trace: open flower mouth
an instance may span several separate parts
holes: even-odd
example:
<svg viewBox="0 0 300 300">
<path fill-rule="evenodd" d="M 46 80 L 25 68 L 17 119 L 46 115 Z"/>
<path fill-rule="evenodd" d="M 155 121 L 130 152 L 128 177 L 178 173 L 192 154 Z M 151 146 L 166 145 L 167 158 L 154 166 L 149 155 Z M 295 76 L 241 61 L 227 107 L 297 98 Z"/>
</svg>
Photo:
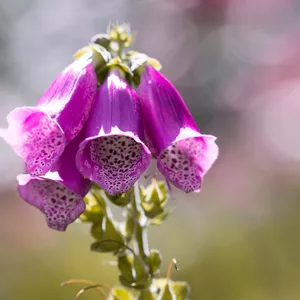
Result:
<svg viewBox="0 0 300 300">
<path fill-rule="evenodd" d="M 127 192 L 149 165 L 150 157 L 149 153 L 145 151 L 145 146 L 141 143 L 137 142 L 134 138 L 123 135 L 112 135 L 95 138 L 89 141 L 81 153 L 79 150 L 79 158 L 78 162 L 80 171 L 87 177 L 91 178 L 108 192 L 111 194 L 115 194 Z"/>
<path fill-rule="evenodd" d="M 23 107 L 25 108 L 17 108 L 8 115 L 9 128 L 3 132 L 4 139 L 10 144 L 18 155 L 23 158 L 26 166 L 26 171 L 33 176 L 39 176 L 48 172 L 63 152 L 65 147 L 65 136 L 59 125 L 45 113 L 35 108 Z"/>
<path fill-rule="evenodd" d="M 42 211 L 45 215 L 49 227 L 58 230 L 64 231 L 70 223 L 74 222 L 85 210 L 85 205 L 81 196 L 75 193 L 60 183 L 49 179 L 36 179 L 32 178 L 26 185 L 19 185 L 19 190 L 20 194 L 24 200 Z"/>
<path fill-rule="evenodd" d="M 199 137 L 187 138 L 173 143 L 162 152 L 158 158 L 158 168 L 166 178 L 176 186 L 186 192 L 191 192 L 200 190 L 203 177 L 208 170 L 215 159 L 217 154 L 216 146 L 211 138 L 206 139 L 205 135 L 204 137 Z M 208 151 L 208 147 L 213 147 L 216 151 Z M 214 152 L 214 156 L 210 154 Z"/>
<path fill-rule="evenodd" d="M 63 152 L 65 145 L 65 138 L 63 133 L 57 124 L 46 115 L 42 115 L 39 119 L 37 126 L 33 128 L 24 135 L 21 139 L 22 151 L 23 156 L 26 157 L 26 165 L 28 173 L 34 176 L 39 176 L 45 174 L 53 165 Z"/>
</svg>

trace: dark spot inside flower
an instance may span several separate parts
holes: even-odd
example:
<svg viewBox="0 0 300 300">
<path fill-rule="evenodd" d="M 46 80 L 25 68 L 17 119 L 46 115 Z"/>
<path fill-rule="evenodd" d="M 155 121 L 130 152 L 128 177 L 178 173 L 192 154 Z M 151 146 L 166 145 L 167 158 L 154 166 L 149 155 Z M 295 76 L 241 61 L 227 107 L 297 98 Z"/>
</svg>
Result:
<svg viewBox="0 0 300 300">
<path fill-rule="evenodd" d="M 56 199 L 52 198 L 51 199 L 52 203 L 56 203 Z"/>
<path fill-rule="evenodd" d="M 61 198 L 62 200 L 66 200 L 66 195 L 63 195 Z"/>
<path fill-rule="evenodd" d="M 177 161 L 174 157 L 172 160 L 173 163 L 177 163 Z"/>
<path fill-rule="evenodd" d="M 190 169 L 187 167 L 185 167 L 184 170 L 187 171 Z"/>
</svg>

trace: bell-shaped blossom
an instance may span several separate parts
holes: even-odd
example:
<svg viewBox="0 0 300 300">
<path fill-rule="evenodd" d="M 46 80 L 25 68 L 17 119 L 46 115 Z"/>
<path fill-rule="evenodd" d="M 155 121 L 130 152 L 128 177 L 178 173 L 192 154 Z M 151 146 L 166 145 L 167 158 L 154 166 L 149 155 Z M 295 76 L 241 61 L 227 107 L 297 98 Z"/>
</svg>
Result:
<svg viewBox="0 0 300 300">
<path fill-rule="evenodd" d="M 159 72 L 149 65 L 146 65 L 143 72 L 138 90 L 138 94 L 140 98 L 145 132 L 146 143 L 155 158 L 157 158 L 157 166 L 166 179 L 185 192 L 200 191 L 202 181 L 205 174 L 210 168 L 218 156 L 218 147 L 215 143 L 215 137 L 201 134 L 192 116 L 180 95 L 173 85 Z"/>
<path fill-rule="evenodd" d="M 70 223 L 74 222 L 85 210 L 85 204 L 83 198 L 87 193 L 91 186 L 91 182 L 83 177 L 76 167 L 75 159 L 79 144 L 82 140 L 81 133 L 67 145 L 63 153 L 52 169 L 43 176 L 38 177 L 27 174 L 22 174 L 17 177 L 18 181 L 18 190 L 21 197 L 30 204 L 38 208 L 41 212 L 45 214 L 47 222 L 49 227 L 58 230 L 64 231 Z"/>
<path fill-rule="evenodd" d="M 84 176 L 95 182 L 111 194 L 118 194 L 128 191 L 150 164 L 151 156 L 150 152 L 143 142 L 143 132 L 142 121 L 140 111 L 140 103 L 136 93 L 121 76 L 118 70 L 114 69 L 109 74 L 105 81 L 100 87 L 96 95 L 87 124 L 85 134 L 85 140 L 81 143 L 76 160 L 78 168 Z"/>
<path fill-rule="evenodd" d="M 75 61 L 60 73 L 38 102 L 37 106 L 33 107 L 19 107 L 10 112 L 7 118 L 9 124 L 8 129 L 1 129 L 0 134 L 6 141 L 24 161 L 26 172 L 33 176 L 38 176 L 46 174 L 63 152 L 66 144 L 74 138 L 82 129 L 88 117 L 97 89 L 97 78 L 93 66 L 91 58 L 84 56 Z"/>
</svg>

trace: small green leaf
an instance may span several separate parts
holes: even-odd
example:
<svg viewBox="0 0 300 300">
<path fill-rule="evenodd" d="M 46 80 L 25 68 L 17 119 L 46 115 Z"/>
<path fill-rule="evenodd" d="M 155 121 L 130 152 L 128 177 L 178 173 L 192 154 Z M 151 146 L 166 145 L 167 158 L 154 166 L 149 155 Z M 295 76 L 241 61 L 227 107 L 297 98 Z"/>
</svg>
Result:
<svg viewBox="0 0 300 300">
<path fill-rule="evenodd" d="M 108 300 L 133 300 L 134 298 L 134 296 L 128 291 L 125 288 L 121 287 L 114 287 L 110 292 L 109 297 L 108 295 Z"/>
<path fill-rule="evenodd" d="M 124 242 L 122 238 L 121 234 L 118 229 L 117 230 L 112 220 L 106 216 L 103 216 L 102 222 L 97 223 L 93 224 L 92 228 L 91 229 L 91 233 L 94 238 L 98 240 L 98 242 L 93 243 L 91 247 L 92 252 L 93 251 L 100 252 L 109 252 L 116 251 L 123 247 L 124 246 Z"/>
</svg>

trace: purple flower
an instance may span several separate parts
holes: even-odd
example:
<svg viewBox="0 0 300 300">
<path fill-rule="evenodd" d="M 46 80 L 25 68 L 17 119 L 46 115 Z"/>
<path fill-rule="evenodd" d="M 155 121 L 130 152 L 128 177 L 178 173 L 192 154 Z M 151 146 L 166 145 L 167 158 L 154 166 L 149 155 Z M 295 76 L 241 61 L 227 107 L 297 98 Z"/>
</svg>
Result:
<svg viewBox="0 0 300 300">
<path fill-rule="evenodd" d="M 97 78 L 93 68 L 92 60 L 84 56 L 74 62 L 61 72 L 44 94 L 36 107 L 19 107 L 10 112 L 7 118 L 9 125 L 8 129 L 2 129 L 0 134 L 6 141 L 25 162 L 26 172 L 34 176 L 38 176 L 46 174 L 62 153 L 67 143 L 73 139 L 80 131 L 83 127 L 88 117 L 92 103 L 94 99 L 97 87 Z"/>
<path fill-rule="evenodd" d="M 143 130 L 140 112 L 140 102 L 135 92 L 120 75 L 116 68 L 109 73 L 108 77 L 100 87 L 96 95 L 89 119 L 87 123 L 85 140 L 81 143 L 76 160 L 78 168 L 84 176 L 95 182 L 112 195 L 127 192 L 147 168 L 150 162 L 151 158 L 150 152 L 143 142 Z"/>
<path fill-rule="evenodd" d="M 218 147 L 215 143 L 215 137 L 201 134 L 193 118 L 180 95 L 172 84 L 159 72 L 147 64 L 141 78 L 141 82 L 138 88 L 138 93 L 141 103 L 145 132 L 146 143 L 155 158 L 157 158 L 157 166 L 166 179 L 185 192 L 200 191 L 202 181 L 205 174 L 210 168 L 218 156 Z"/>
<path fill-rule="evenodd" d="M 83 198 L 89 190 L 91 183 L 89 180 L 84 178 L 78 170 L 75 163 L 75 157 L 78 150 L 79 143 L 82 141 L 82 135 L 80 134 L 67 145 L 64 152 L 55 164 L 54 168 L 43 176 L 35 177 L 28 174 L 22 174 L 17 177 L 19 185 L 18 186 L 18 190 L 20 195 L 25 201 L 39 209 L 43 213 L 46 215 L 46 219 L 49 227 L 58 230 L 64 231 L 70 223 L 74 222 L 85 210 L 85 204 Z"/>
</svg>

